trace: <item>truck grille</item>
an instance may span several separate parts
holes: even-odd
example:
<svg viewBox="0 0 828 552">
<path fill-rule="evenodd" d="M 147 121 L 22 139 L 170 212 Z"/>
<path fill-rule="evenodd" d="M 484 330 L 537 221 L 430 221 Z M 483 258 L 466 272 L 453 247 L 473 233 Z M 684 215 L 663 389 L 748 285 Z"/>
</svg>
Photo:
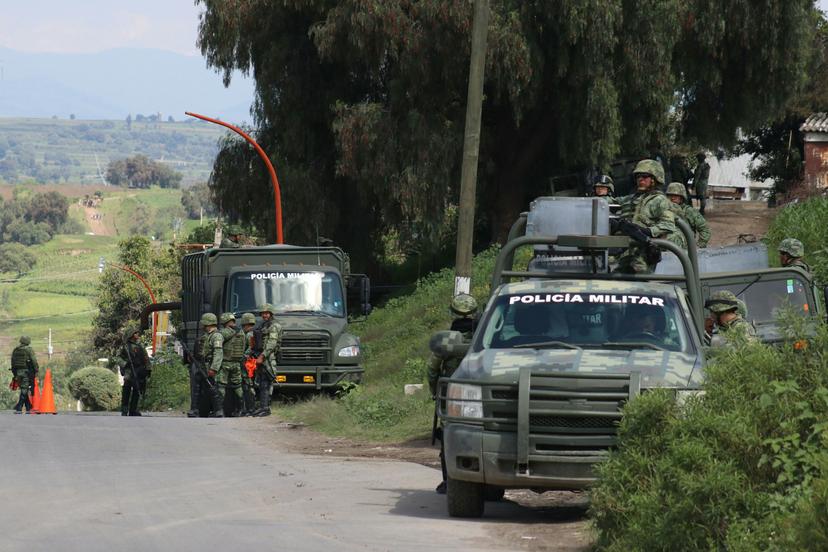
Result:
<svg viewBox="0 0 828 552">
<path fill-rule="evenodd" d="M 328 364 L 328 351 L 281 350 L 278 355 L 278 363 L 281 364 Z"/>
<path fill-rule="evenodd" d="M 322 349 L 328 349 L 330 340 L 328 336 L 324 335 L 311 335 L 293 334 L 285 332 L 282 337 L 281 342 L 281 348 L 299 348 Z"/>
<path fill-rule="evenodd" d="M 530 418 L 530 426 L 537 429 L 544 428 L 588 429 L 603 429 L 614 433 L 618 424 L 616 420 L 597 417 L 578 417 L 556 416 L 532 415 Z"/>
<path fill-rule="evenodd" d="M 283 333 L 277 360 L 279 365 L 317 365 L 330 363 L 331 353 L 330 345 L 331 339 L 329 334 L 288 331 Z"/>
</svg>

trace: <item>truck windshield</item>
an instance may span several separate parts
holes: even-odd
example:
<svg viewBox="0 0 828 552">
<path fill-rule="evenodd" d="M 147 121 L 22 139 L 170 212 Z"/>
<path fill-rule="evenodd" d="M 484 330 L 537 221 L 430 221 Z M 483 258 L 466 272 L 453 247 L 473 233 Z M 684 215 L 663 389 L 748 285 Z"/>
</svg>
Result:
<svg viewBox="0 0 828 552">
<path fill-rule="evenodd" d="M 746 319 L 758 323 L 767 323 L 774 322 L 780 311 L 789 308 L 805 316 L 811 315 L 816 312 L 809 303 L 808 286 L 801 278 L 792 277 L 787 279 L 767 280 L 744 283 L 715 285 L 711 282 L 709 290 L 711 294 L 716 291 L 725 290 L 733 292 L 741 300 L 745 302 L 747 310 Z"/>
<path fill-rule="evenodd" d="M 344 305 L 340 275 L 334 272 L 312 271 L 252 271 L 234 273 L 230 280 L 230 310 L 234 312 L 256 312 L 257 307 L 264 303 L 271 303 L 278 314 L 320 313 L 338 317 L 344 316 Z"/>
<path fill-rule="evenodd" d="M 676 300 L 670 297 L 645 295 L 579 293 L 534 293 L 501 296 L 497 298 L 485 322 L 476 349 L 543 348 L 583 348 L 650 349 L 687 352 L 692 348 L 682 312 Z"/>
</svg>

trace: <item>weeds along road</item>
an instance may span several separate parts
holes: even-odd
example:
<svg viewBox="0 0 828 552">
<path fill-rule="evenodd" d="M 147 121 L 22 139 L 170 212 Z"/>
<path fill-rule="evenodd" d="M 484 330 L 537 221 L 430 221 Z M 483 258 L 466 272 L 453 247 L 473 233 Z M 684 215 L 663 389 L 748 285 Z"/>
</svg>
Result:
<svg viewBox="0 0 828 552">
<path fill-rule="evenodd" d="M 176 417 L 125 418 L 108 415 L 17 416 L 5 411 L 0 414 L 0 551 L 50 550 L 91 552 L 172 550 L 191 551 L 261 550 L 312 551 L 505 550 L 549 548 L 530 545 L 537 536 L 521 543 L 520 534 L 545 520 L 509 502 L 487 506 L 490 518 L 479 522 L 448 519 L 443 498 L 433 492 L 439 473 L 431 468 L 405 462 L 319 457 L 281 452 L 278 426 L 269 419 L 191 419 Z M 508 525 L 517 541 L 503 537 Z"/>
</svg>

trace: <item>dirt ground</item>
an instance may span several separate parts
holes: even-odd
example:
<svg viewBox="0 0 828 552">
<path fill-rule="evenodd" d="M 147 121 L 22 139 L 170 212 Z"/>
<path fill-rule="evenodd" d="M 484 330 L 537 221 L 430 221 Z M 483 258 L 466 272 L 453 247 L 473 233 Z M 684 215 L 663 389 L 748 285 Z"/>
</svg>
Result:
<svg viewBox="0 0 828 552">
<path fill-rule="evenodd" d="M 94 207 L 83 207 L 86 221 L 93 233 L 100 236 L 110 236 L 115 235 L 114 231 L 105 223 L 102 217 L 103 215 L 100 210 Z"/>
<path fill-rule="evenodd" d="M 706 218 L 711 228 L 712 235 L 709 246 L 714 247 L 738 244 L 741 234 L 751 240 L 751 236 L 758 240 L 764 236 L 778 209 L 769 209 L 766 202 L 715 200 L 709 200 L 706 209 Z"/>
<path fill-rule="evenodd" d="M 519 520 L 483 518 L 484 522 L 490 522 L 492 538 L 512 545 L 515 550 L 524 550 L 532 552 L 585 552 L 590 549 L 592 537 L 587 516 L 588 498 L 587 493 L 561 492 L 548 492 L 540 494 L 527 490 L 509 490 L 504 498 L 521 506 L 522 515 Z M 389 445 L 356 442 L 348 439 L 324 436 L 299 424 L 268 419 L 278 436 L 278 442 L 290 452 L 310 455 L 393 460 L 417 463 L 434 468 L 434 486 L 440 482 L 439 446 L 432 446 L 429 440 L 415 440 L 399 444 Z"/>
</svg>

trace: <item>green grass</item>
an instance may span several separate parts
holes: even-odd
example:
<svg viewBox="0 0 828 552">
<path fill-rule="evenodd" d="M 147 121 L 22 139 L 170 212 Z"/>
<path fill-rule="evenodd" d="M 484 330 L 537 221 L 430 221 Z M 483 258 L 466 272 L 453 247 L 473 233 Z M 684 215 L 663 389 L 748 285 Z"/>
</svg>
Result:
<svg viewBox="0 0 828 552">
<path fill-rule="evenodd" d="M 409 295 L 391 300 L 385 307 L 375 309 L 366 322 L 352 325 L 351 331 L 360 336 L 365 355 L 365 379 L 363 385 L 342 398 L 336 399 L 318 396 L 306 402 L 278 407 L 278 414 L 288 419 L 299 420 L 327 434 L 381 442 L 398 442 L 428 436 L 431 430 L 433 407 L 426 381 L 427 362 L 430 357 L 428 341 L 433 332 L 449 328 L 451 317 L 448 307 L 452 294 L 454 281 L 454 269 L 445 269 L 420 280 L 414 292 Z M 488 297 L 490 280 L 497 250 L 491 249 L 474 258 L 472 292 L 482 307 Z M 412 396 L 404 396 L 403 385 L 411 383 L 424 383 L 424 391 Z"/>
<path fill-rule="evenodd" d="M 810 199 L 804 202 L 789 205 L 781 210 L 771 224 L 765 239 L 771 250 L 771 260 L 773 264 L 778 265 L 778 257 L 775 249 L 784 238 L 795 238 L 800 240 L 805 248 L 805 261 L 811 266 L 818 282 L 828 282 L 828 221 L 828 198 L 819 197 Z"/>
<path fill-rule="evenodd" d="M 80 183 L 100 184 L 99 169 L 105 173 L 108 162 L 139 153 L 163 162 L 184 175 L 184 185 L 207 180 L 218 148 L 216 144 L 225 131 L 218 126 L 194 121 L 151 123 L 133 123 L 130 131 L 124 121 L 38 119 L 27 118 L 0 118 L 0 135 L 5 137 L 10 146 L 7 158 L 33 157 L 35 169 L 23 166 L 12 176 L 3 177 L 10 182 L 23 182 L 28 180 L 47 181 L 57 179 Z"/>
</svg>

